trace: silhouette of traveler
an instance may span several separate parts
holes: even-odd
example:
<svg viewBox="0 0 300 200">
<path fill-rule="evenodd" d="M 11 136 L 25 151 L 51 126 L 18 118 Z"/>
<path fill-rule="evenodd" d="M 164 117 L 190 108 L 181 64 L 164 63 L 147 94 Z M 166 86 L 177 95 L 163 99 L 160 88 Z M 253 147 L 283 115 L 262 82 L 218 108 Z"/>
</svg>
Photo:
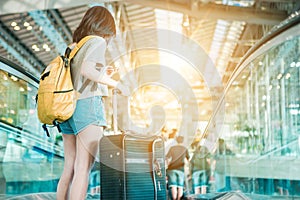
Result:
<svg viewBox="0 0 300 200">
<path fill-rule="evenodd" d="M 184 137 L 182 136 L 177 136 L 176 138 L 177 144 L 171 147 L 167 154 L 166 158 L 168 165 L 167 173 L 168 181 L 168 185 L 171 190 L 171 195 L 173 200 L 179 200 L 182 198 L 183 194 L 183 190 L 184 186 L 185 178 L 184 170 L 185 162 L 189 160 L 189 156 L 188 149 L 183 145 Z"/>
</svg>

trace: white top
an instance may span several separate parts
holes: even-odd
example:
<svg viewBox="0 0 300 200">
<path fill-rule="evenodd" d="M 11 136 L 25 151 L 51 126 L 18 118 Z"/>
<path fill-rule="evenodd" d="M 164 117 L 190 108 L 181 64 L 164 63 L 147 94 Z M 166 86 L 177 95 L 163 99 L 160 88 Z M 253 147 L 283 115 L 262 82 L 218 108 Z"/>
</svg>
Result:
<svg viewBox="0 0 300 200">
<path fill-rule="evenodd" d="M 87 98 L 94 96 L 108 96 L 108 86 L 103 84 L 96 82 L 100 80 L 106 72 L 106 64 L 105 59 L 106 43 L 105 39 L 101 37 L 95 37 L 90 39 L 82 46 L 73 59 L 71 65 L 71 71 L 74 87 L 78 92 L 86 80 L 89 79 L 90 81 L 88 85 L 84 89 L 82 93 L 80 94 L 79 99 Z"/>
</svg>

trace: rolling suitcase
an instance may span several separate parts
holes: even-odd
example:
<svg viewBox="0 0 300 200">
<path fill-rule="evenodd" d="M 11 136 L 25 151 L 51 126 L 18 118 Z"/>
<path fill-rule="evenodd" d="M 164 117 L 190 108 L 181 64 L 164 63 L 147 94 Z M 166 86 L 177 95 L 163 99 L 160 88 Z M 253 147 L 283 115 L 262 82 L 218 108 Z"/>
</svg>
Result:
<svg viewBox="0 0 300 200">
<path fill-rule="evenodd" d="M 101 198 L 103 200 L 139 200 L 143 199 L 152 200 L 167 200 L 166 178 L 165 161 L 164 144 L 163 139 L 159 136 L 144 137 L 136 134 L 131 134 L 129 131 L 124 134 L 121 134 L 105 136 L 100 140 L 100 164 Z M 114 110 L 114 119 L 116 118 L 115 109 Z M 113 107 L 115 107 L 116 102 L 113 102 Z"/>
</svg>

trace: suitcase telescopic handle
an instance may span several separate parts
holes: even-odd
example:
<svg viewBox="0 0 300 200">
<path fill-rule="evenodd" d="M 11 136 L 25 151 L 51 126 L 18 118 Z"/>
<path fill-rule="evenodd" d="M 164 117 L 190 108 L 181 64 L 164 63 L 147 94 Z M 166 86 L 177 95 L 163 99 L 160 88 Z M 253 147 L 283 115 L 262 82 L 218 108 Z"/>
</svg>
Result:
<svg viewBox="0 0 300 200">
<path fill-rule="evenodd" d="M 117 108 L 118 94 L 121 94 L 121 92 L 120 90 L 115 88 L 115 89 L 112 90 L 112 100 L 113 118 L 113 130 L 114 134 L 118 134 L 118 110 Z M 130 130 L 126 129 L 128 130 L 123 130 L 123 131 L 126 135 L 127 136 L 135 138 L 146 139 L 150 139 L 161 138 L 157 135 L 149 135 L 141 134 L 133 130 Z"/>
<path fill-rule="evenodd" d="M 113 116 L 113 128 L 114 134 L 117 134 L 118 130 L 117 112 L 117 96 L 120 92 L 121 91 L 117 89 L 113 89 L 112 92 L 113 96 L 112 100 Z"/>
</svg>

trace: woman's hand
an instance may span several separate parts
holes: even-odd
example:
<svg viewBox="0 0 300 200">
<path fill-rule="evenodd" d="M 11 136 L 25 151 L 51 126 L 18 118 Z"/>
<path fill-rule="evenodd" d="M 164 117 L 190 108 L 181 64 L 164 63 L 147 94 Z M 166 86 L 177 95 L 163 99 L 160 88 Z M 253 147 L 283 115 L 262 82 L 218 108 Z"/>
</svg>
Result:
<svg viewBox="0 0 300 200">
<path fill-rule="evenodd" d="M 106 70 L 106 74 L 110 77 L 114 75 L 112 74 L 116 74 L 114 73 L 118 72 L 118 69 L 115 68 L 111 66 L 107 66 Z"/>
</svg>

